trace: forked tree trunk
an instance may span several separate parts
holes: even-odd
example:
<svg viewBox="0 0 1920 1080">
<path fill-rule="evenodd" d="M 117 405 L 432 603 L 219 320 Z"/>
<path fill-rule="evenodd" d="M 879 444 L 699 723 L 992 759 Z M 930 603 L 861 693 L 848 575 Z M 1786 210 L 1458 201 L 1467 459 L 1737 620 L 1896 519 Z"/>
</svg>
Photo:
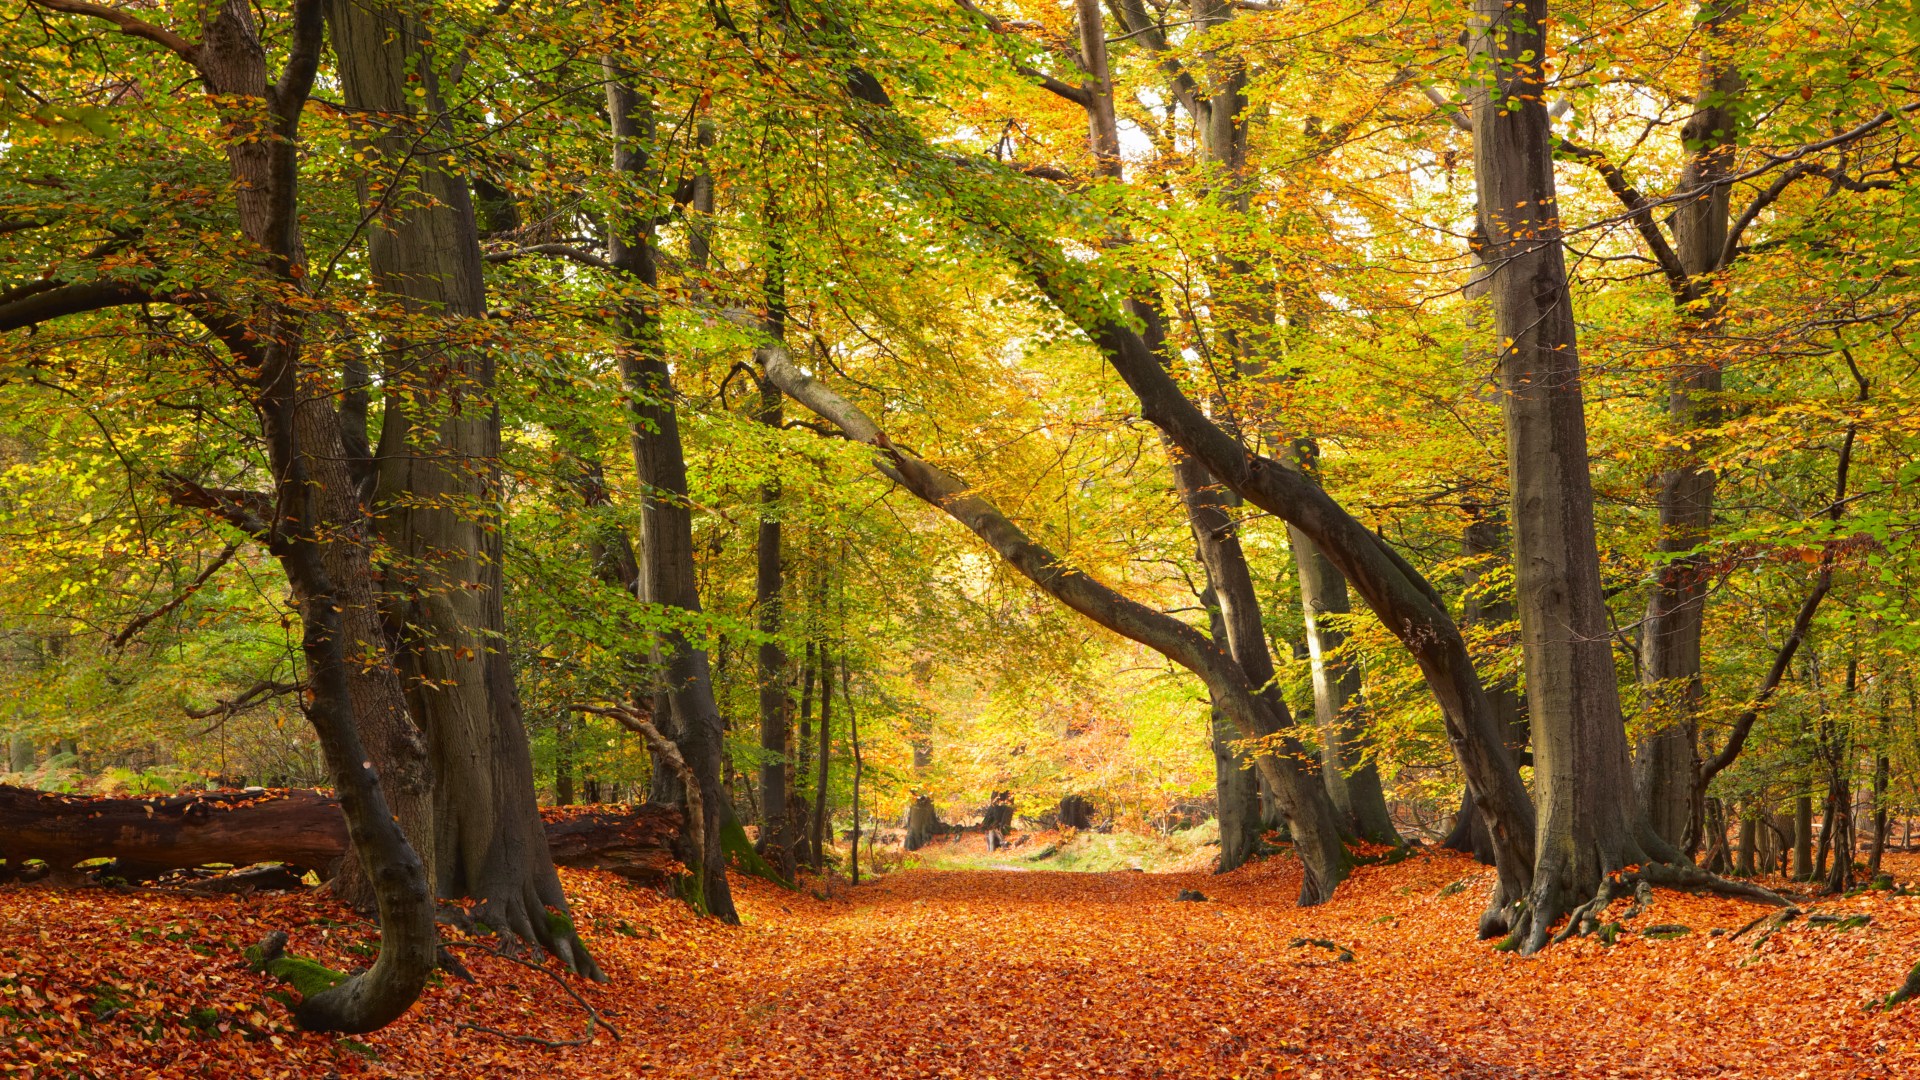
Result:
<svg viewBox="0 0 1920 1080">
<path fill-rule="evenodd" d="M 1552 923 L 1591 896 L 1609 872 L 1675 856 L 1668 845 L 1649 853 L 1650 832 L 1636 800 L 1612 661 L 1609 622 L 1600 580 L 1577 339 L 1564 262 L 1544 75 L 1546 0 L 1476 0 L 1470 30 L 1479 88 L 1473 94 L 1475 169 L 1496 337 L 1502 344 L 1500 362 L 1511 486 L 1517 604 L 1521 621 L 1537 798 L 1541 813 L 1532 885 L 1516 936 L 1525 952 L 1544 946 Z"/>
<path fill-rule="evenodd" d="M 395 300 L 406 321 L 384 333 L 384 416 L 375 463 L 375 507 L 388 558 L 385 598 L 411 710 L 427 737 L 433 768 L 432 838 L 425 845 L 440 896 L 476 899 L 475 918 L 546 947 L 576 972 L 601 977 L 572 926 L 538 813 L 531 755 L 511 665 L 504 649 L 501 530 L 497 527 L 501 439 L 493 354 L 461 340 L 486 315 L 482 263 L 472 202 L 466 181 L 440 164 L 447 133 L 425 28 L 405 11 L 373 0 L 328 0 L 328 15 L 344 98 L 373 128 L 359 133 L 380 186 L 363 185 L 370 265 L 376 287 Z"/>
<path fill-rule="evenodd" d="M 630 398 L 632 452 L 643 495 L 641 569 L 644 600 L 697 620 L 701 613 L 693 545 L 686 462 L 679 430 L 674 387 L 663 352 L 662 327 L 649 295 L 640 295 L 622 304 L 620 366 Z M 681 626 L 660 632 L 661 677 L 672 726 L 661 730 L 677 743 L 687 766 L 698 780 L 702 802 L 713 811 L 703 815 L 703 837 L 687 837 L 685 843 L 699 843 L 703 880 L 697 883 L 696 905 L 730 923 L 739 920 L 729 891 L 721 829 L 730 798 L 722 783 L 723 727 L 713 695 L 708 653 Z M 641 95 L 635 76 L 610 57 L 605 64 L 615 172 L 637 203 L 652 183 L 648 154 L 655 132 L 650 103 Z M 657 284 L 651 220 L 638 213 L 608 228 L 610 262 L 633 284 L 650 294 Z"/>
</svg>

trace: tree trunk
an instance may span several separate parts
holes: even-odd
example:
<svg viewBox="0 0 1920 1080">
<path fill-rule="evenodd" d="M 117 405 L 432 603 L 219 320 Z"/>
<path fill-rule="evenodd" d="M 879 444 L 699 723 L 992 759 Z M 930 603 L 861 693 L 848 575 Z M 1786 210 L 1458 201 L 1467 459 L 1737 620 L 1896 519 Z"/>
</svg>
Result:
<svg viewBox="0 0 1920 1080">
<path fill-rule="evenodd" d="M 1793 816 L 1792 877 L 1800 881 L 1811 881 L 1814 876 L 1813 852 L 1814 848 L 1813 834 L 1813 801 L 1810 794 L 1802 794 L 1796 797 Z"/>
<path fill-rule="evenodd" d="M 1239 736 L 1229 719 L 1217 708 L 1210 711 L 1210 727 L 1216 789 L 1216 816 L 1219 828 L 1220 850 L 1215 872 L 1226 873 L 1241 866 L 1258 853 L 1263 833 L 1261 806 L 1256 773 L 1243 765 L 1243 759 L 1230 745 Z"/>
<path fill-rule="evenodd" d="M 832 659 L 826 644 L 823 640 L 818 648 L 820 697 L 819 740 L 814 802 L 810 841 L 814 868 L 817 872 L 823 869 L 827 842 L 831 839 L 828 805 L 829 766 L 831 757 L 831 747 Z"/>
<path fill-rule="evenodd" d="M 1757 873 L 1756 852 L 1758 844 L 1759 823 L 1754 816 L 1755 811 L 1749 807 L 1742 815 L 1740 821 L 1739 844 L 1733 872 L 1738 876 L 1747 877 L 1753 876 Z"/>
<path fill-rule="evenodd" d="M 1347 636 L 1337 623 L 1352 612 L 1345 580 L 1303 532 L 1288 529 L 1299 583 L 1312 673 L 1316 714 L 1322 736 L 1322 776 L 1334 805 L 1354 834 L 1370 841 L 1398 846 L 1402 841 L 1394 827 L 1365 727 L 1361 672 L 1342 651 Z"/>
<path fill-rule="evenodd" d="M 1665 560 L 1656 573 L 1641 632 L 1643 701 L 1660 723 L 1635 751 L 1635 785 L 1653 831 L 1690 855 L 1698 847 L 1702 792 L 1694 785 L 1698 755 L 1696 715 L 1702 701 L 1701 644 L 1709 569 L 1708 554 L 1696 550 L 1709 538 L 1716 477 L 1687 450 L 1658 479 L 1658 550 Z M 1690 332 L 1706 339 L 1715 333 L 1726 302 L 1725 284 L 1713 279 L 1720 272 L 1729 223 L 1729 176 L 1740 129 L 1736 95 L 1744 85 L 1737 68 L 1714 55 L 1723 45 L 1723 26 L 1746 10 L 1745 0 L 1704 0 L 1694 29 L 1703 33 L 1703 70 L 1694 110 L 1680 132 L 1689 154 L 1676 190 L 1705 193 L 1676 204 L 1669 219 L 1674 251 L 1688 280 L 1675 297 Z M 1722 375 L 1709 341 L 1681 350 L 1695 360 L 1677 365 L 1668 378 L 1668 414 L 1675 428 L 1686 433 L 1717 425 Z"/>
<path fill-rule="evenodd" d="M 761 515 L 757 531 L 756 620 L 762 639 L 758 649 L 760 744 L 764 757 L 759 769 L 759 790 L 762 813 L 761 852 L 791 880 L 794 869 L 794 836 L 789 834 L 787 773 L 791 765 L 791 702 L 786 684 L 786 655 L 778 639 L 782 628 L 783 578 L 779 482 L 776 478 L 761 485 Z M 781 397 L 777 386 L 762 378 L 759 421 L 777 430 L 781 423 Z"/>
<path fill-rule="evenodd" d="M 1889 834 L 1889 815 L 1887 801 L 1890 782 L 1890 762 L 1888 742 L 1891 736 L 1891 713 L 1883 698 L 1879 729 L 1879 750 L 1875 757 L 1872 785 L 1872 815 L 1873 829 L 1867 869 L 1868 880 L 1872 881 L 1879 877 Z"/>
<path fill-rule="evenodd" d="M 630 400 L 630 435 L 637 476 L 643 493 L 641 558 L 643 599 L 698 622 L 702 609 L 699 600 L 686 467 L 671 376 L 662 350 L 662 328 L 650 296 L 657 284 L 651 219 L 638 212 L 608 230 L 610 262 L 645 293 L 622 304 L 620 366 Z M 738 922 L 728 885 L 721 830 L 729 795 L 722 783 L 724 749 L 722 721 L 713 696 L 708 654 L 681 623 L 659 633 L 663 686 L 670 703 L 672 730 L 662 729 L 676 744 L 698 784 L 705 807 L 703 838 L 687 837 L 684 843 L 699 844 L 703 880 L 694 884 L 696 906 L 728 922 Z M 653 113 L 634 76 L 610 57 L 605 63 L 615 171 L 630 189 L 636 206 L 645 205 L 639 193 L 652 190 L 649 157 L 654 137 Z"/>
<path fill-rule="evenodd" d="M 1470 518 L 1462 533 L 1461 553 L 1466 561 L 1462 576 L 1462 626 L 1482 636 L 1490 626 L 1503 626 L 1514 619 L 1513 606 L 1509 591 L 1489 592 L 1488 579 L 1498 581 L 1509 576 L 1498 572 L 1510 566 L 1504 514 L 1487 511 L 1478 501 L 1469 499 L 1462 506 Z M 1487 687 L 1487 699 L 1504 735 L 1504 743 L 1516 762 L 1522 759 L 1530 738 L 1524 702 L 1514 678 L 1502 675 Z M 1463 789 L 1460 808 L 1448 835 L 1440 842 L 1443 847 L 1473 855 L 1479 862 L 1494 865 L 1494 850 L 1482 816 L 1474 812 L 1470 791 Z M 1482 651 L 1504 648 L 1505 638 L 1482 643 Z"/>
<path fill-rule="evenodd" d="M 428 741 L 433 770 L 431 865 L 439 895 L 477 899 L 476 918 L 546 947 L 576 972 L 602 978 L 574 931 L 539 821 L 531 756 L 503 634 L 502 549 L 496 509 L 500 487 L 500 415 L 493 394 L 495 364 L 490 350 L 461 347 L 464 325 L 485 318 L 483 266 L 472 202 L 464 179 L 438 165 L 448 136 L 424 27 L 400 9 L 366 0 L 327 0 L 344 99 L 361 116 L 377 117 L 382 131 L 361 136 L 384 186 L 362 189 L 373 282 L 405 315 L 383 340 L 385 407 L 375 467 L 376 518 L 388 550 L 386 604 L 411 709 Z"/>
<path fill-rule="evenodd" d="M 1677 855 L 1665 844 L 1650 853 L 1645 845 L 1655 840 L 1633 795 L 1633 779 L 1613 671 L 1609 621 L 1600 581 L 1577 340 L 1563 256 L 1544 81 L 1546 0 L 1475 0 L 1470 49 L 1482 85 L 1473 95 L 1475 170 L 1496 339 L 1503 343 L 1500 364 L 1509 461 L 1517 604 L 1521 621 L 1540 831 L 1520 946 L 1529 953 L 1543 946 L 1554 921 L 1591 896 L 1609 872 Z"/>
</svg>

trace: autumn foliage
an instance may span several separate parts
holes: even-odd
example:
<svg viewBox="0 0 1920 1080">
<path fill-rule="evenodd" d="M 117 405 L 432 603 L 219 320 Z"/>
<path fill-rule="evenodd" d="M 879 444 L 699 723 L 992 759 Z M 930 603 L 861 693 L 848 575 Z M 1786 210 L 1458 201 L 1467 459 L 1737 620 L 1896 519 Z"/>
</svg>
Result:
<svg viewBox="0 0 1920 1080">
<path fill-rule="evenodd" d="M 1870 916 L 1870 922 L 1801 919 L 1731 937 L 1765 909 L 1663 891 L 1611 946 L 1587 937 L 1527 960 L 1492 951 L 1469 933 L 1492 871 L 1447 852 L 1361 868 L 1324 908 L 1293 907 L 1300 864 L 1284 854 L 1230 875 L 909 870 L 824 900 L 749 880 L 738 885 L 745 926 L 728 929 L 609 874 L 566 872 L 579 927 L 613 982 L 568 982 L 620 1035 L 598 1027 L 586 1045 L 549 1047 L 478 1031 L 473 1026 L 560 1042 L 581 1038 L 589 1019 L 547 976 L 474 948 L 459 950 L 477 983 L 443 977 L 402 1021 L 357 1041 L 297 1032 L 276 981 L 248 971 L 240 950 L 275 927 L 291 930 L 294 951 L 341 969 L 364 963 L 373 928 L 336 904 L 309 896 L 198 898 L 153 891 L 11 889 L 0 892 L 0 1056 L 9 1075 L 107 1077 L 792 1077 L 1905 1077 L 1920 1071 L 1920 1031 L 1911 1012 L 1865 1009 L 1920 953 L 1920 897 L 1876 891 L 1811 906 L 1812 916 Z M 1920 859 L 1899 855 L 1894 868 L 1910 884 Z M 1201 890 L 1207 902 L 1175 902 L 1180 888 Z M 1350 961 L 1305 939 L 1328 941 L 1352 952 Z M 1670 939 L 1647 931 L 1674 925 L 1690 931 Z"/>
</svg>

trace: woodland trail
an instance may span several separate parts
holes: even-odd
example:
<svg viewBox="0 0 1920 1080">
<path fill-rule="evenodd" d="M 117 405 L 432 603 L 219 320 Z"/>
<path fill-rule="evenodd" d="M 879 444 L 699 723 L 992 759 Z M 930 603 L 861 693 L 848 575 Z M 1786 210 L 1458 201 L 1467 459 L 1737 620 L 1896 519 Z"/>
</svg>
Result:
<svg viewBox="0 0 1920 1080">
<path fill-rule="evenodd" d="M 1679 940 L 1575 941 L 1528 960 L 1502 955 L 1470 938 L 1487 870 L 1449 854 L 1361 870 L 1329 906 L 1305 911 L 1292 906 L 1299 864 L 1282 856 L 1227 876 L 905 871 L 826 901 L 752 882 L 740 888 L 745 925 L 735 929 L 693 919 L 682 906 L 600 874 L 568 875 L 581 927 L 614 981 L 582 991 L 624 1035 L 553 1050 L 458 1028 L 462 1022 L 557 1039 L 579 1036 L 585 1015 L 549 981 L 521 967 L 469 955 L 481 984 L 435 987 L 403 1021 L 354 1043 L 294 1031 L 266 981 L 245 971 L 230 947 L 275 926 L 293 929 L 296 949 L 344 964 L 337 909 L 309 898 L 193 899 L 164 895 L 0 890 L 0 987 L 44 1041 L 34 1047 L 0 1011 L 0 1062 L 36 1068 L 25 1075 L 509 1077 L 1254 1077 L 1911 1077 L 1920 1074 L 1920 1011 L 1866 1014 L 1861 1001 L 1892 986 L 1920 953 L 1920 898 L 1870 895 L 1819 906 L 1874 915 L 1867 929 L 1787 928 L 1756 949 L 1707 932 L 1743 926 L 1758 908 L 1664 892 L 1633 928 L 1677 922 L 1695 930 Z M 1323 937 L 1353 950 L 1352 962 L 1294 940 Z M 1207 903 L 1172 901 L 1180 887 L 1204 890 Z M 103 985 L 115 986 L 116 1011 L 99 1009 Z"/>
</svg>

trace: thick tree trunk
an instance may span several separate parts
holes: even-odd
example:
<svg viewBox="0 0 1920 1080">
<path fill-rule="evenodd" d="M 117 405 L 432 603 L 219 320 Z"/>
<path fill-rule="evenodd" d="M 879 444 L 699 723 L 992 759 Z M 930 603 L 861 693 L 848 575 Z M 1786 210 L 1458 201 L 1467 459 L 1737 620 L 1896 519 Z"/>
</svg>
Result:
<svg viewBox="0 0 1920 1080">
<path fill-rule="evenodd" d="M 433 900 L 424 859 L 410 844 L 399 815 L 424 807 L 428 792 L 424 752 L 384 650 L 364 513 L 345 444 L 341 416 L 332 397 L 313 391 L 331 380 L 306 357 L 304 311 L 271 301 L 258 310 L 197 309 L 195 313 L 227 346 L 242 369 L 259 419 L 272 483 L 262 518 L 248 499 L 183 487 L 177 498 L 214 510 L 265 544 L 282 565 L 301 616 L 307 692 L 304 704 L 338 791 L 350 839 L 378 910 L 382 948 L 372 968 L 302 1002 L 295 1016 L 308 1029 L 360 1032 L 380 1028 L 403 1014 L 417 998 L 437 958 Z M 251 6 L 236 0 L 206 10 L 202 38 L 189 58 L 212 93 L 235 101 L 236 127 L 225 140 L 235 185 L 235 202 L 240 230 L 287 294 L 298 294 L 308 279 L 301 234 L 299 187 L 299 120 L 317 69 L 324 36 L 321 5 L 312 0 L 294 6 L 286 70 L 271 84 Z"/>
<path fill-rule="evenodd" d="M 1528 953 L 1544 945 L 1554 921 L 1593 895 L 1607 873 L 1675 855 L 1665 844 L 1652 853 L 1643 845 L 1653 837 L 1637 804 L 1612 663 L 1609 622 L 1599 572 L 1577 339 L 1565 269 L 1553 168 L 1553 142 L 1545 100 L 1545 0 L 1476 0 L 1471 31 L 1476 72 L 1484 82 L 1473 96 L 1475 169 L 1496 336 L 1503 343 L 1500 361 L 1511 487 L 1517 604 L 1521 622 L 1540 829 L 1531 889 L 1518 941 Z"/>
<path fill-rule="evenodd" d="M 423 26 L 403 10 L 371 0 L 328 0 L 328 14 L 344 99 L 377 127 L 361 134 L 381 187 L 363 186 L 370 265 L 376 287 L 395 300 L 406 321 L 384 335 L 384 415 L 376 458 L 374 506 L 388 554 L 386 602 L 411 709 L 428 740 L 433 769 L 431 864 L 440 896 L 477 899 L 476 919 L 543 945 L 579 973 L 601 976 L 565 916 L 568 908 L 540 827 L 530 751 L 511 665 L 505 652 L 501 534 L 496 522 L 500 480 L 500 415 L 493 394 L 495 364 L 490 350 L 465 347 L 460 340 L 485 313 L 483 266 L 471 196 L 464 180 L 440 165 L 445 137 L 438 87 Z"/>
<path fill-rule="evenodd" d="M 694 556 L 687 472 L 670 374 L 662 349 L 660 321 L 645 295 L 622 305 L 620 368 L 630 398 L 632 451 L 643 496 L 642 599 L 697 620 L 701 613 Z M 700 845 L 704 880 L 697 884 L 696 905 L 726 921 L 738 922 L 727 881 L 721 830 L 729 795 L 722 783 L 723 726 L 713 695 L 708 652 L 678 625 L 659 634 L 664 692 L 670 704 L 671 729 L 661 729 L 674 740 L 699 785 L 702 802 L 713 811 L 704 815 L 704 837 L 687 837 L 685 843 Z M 653 141 L 653 115 L 632 74 L 610 59 L 606 62 L 608 107 L 614 141 L 614 168 L 635 194 L 652 189 L 648 153 Z M 608 229 L 610 262 L 633 283 L 650 293 L 656 284 L 651 220 L 639 215 Z"/>
<path fill-rule="evenodd" d="M 1510 593 L 1503 588 L 1496 593 L 1489 590 L 1488 578 L 1499 580 L 1510 576 L 1498 572 L 1510 566 L 1504 514 L 1488 511 L 1476 501 L 1468 501 L 1465 507 L 1470 519 L 1462 533 L 1461 554 L 1466 561 L 1462 575 L 1462 625 L 1484 635 L 1488 626 L 1503 626 L 1513 620 L 1514 614 Z M 1503 729 L 1505 745 L 1516 762 L 1522 759 L 1530 738 L 1523 698 L 1513 676 L 1499 676 L 1487 688 L 1488 701 Z M 1470 791 L 1463 790 L 1461 805 L 1449 834 L 1440 845 L 1470 855 L 1491 866 L 1494 862 L 1493 845 L 1481 816 L 1473 812 Z M 1481 648 L 1504 645 L 1504 638 L 1497 643 L 1487 642 Z"/>
<path fill-rule="evenodd" d="M 1258 852 L 1263 832 L 1257 774 L 1243 765 L 1243 757 L 1232 749 L 1231 742 L 1239 737 L 1230 720 L 1218 708 L 1210 711 L 1210 729 L 1216 787 L 1216 815 L 1220 837 L 1220 850 L 1215 872 L 1225 873 L 1242 866 Z"/>
</svg>

